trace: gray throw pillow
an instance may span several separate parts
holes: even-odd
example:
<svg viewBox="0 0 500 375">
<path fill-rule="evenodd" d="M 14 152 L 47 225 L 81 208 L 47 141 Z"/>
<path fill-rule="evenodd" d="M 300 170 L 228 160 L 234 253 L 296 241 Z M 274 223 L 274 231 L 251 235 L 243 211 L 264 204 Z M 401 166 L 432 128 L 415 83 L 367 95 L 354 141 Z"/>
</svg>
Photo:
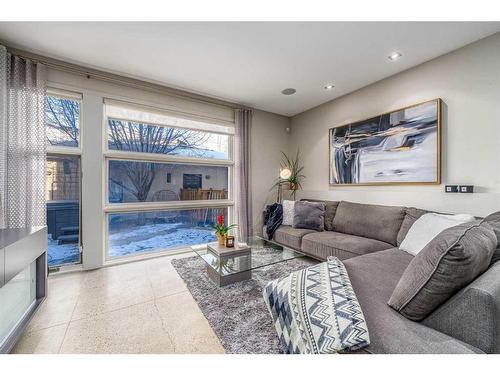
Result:
<svg viewBox="0 0 500 375">
<path fill-rule="evenodd" d="M 322 202 L 317 202 L 297 201 L 295 204 L 294 218 L 293 227 L 295 228 L 310 229 L 318 231 L 324 231 L 324 226 L 325 204 Z"/>
<path fill-rule="evenodd" d="M 500 260 L 500 211 L 494 213 L 489 215 L 485 218 L 483 220 L 489 224 L 493 229 L 497 238 L 498 243 L 492 258 L 491 263 L 492 264 L 499 260 Z"/>
<path fill-rule="evenodd" d="M 389 305 L 408 319 L 419 321 L 423 319 L 459 290 L 468 284 L 488 268 L 494 251 L 497 245 L 497 240 L 491 225 L 482 221 L 474 221 L 449 228 L 444 230 L 423 248 L 421 252 L 417 254 L 407 267 L 388 301 Z"/>
</svg>

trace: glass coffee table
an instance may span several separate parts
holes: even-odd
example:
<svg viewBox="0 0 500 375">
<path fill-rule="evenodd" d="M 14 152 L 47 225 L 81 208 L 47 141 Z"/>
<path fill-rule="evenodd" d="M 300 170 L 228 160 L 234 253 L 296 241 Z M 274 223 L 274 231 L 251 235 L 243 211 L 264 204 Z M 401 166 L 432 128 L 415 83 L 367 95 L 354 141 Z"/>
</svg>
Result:
<svg viewBox="0 0 500 375">
<path fill-rule="evenodd" d="M 252 270 L 292 259 L 304 257 L 305 255 L 292 249 L 264 239 L 260 237 L 251 237 L 245 242 L 249 249 L 232 255 L 230 251 L 226 251 L 220 255 L 204 245 L 193 246 L 192 249 L 197 255 L 203 259 L 206 264 L 206 270 L 209 277 L 216 285 L 222 286 L 241 281 L 251 279 L 252 275 Z"/>
</svg>

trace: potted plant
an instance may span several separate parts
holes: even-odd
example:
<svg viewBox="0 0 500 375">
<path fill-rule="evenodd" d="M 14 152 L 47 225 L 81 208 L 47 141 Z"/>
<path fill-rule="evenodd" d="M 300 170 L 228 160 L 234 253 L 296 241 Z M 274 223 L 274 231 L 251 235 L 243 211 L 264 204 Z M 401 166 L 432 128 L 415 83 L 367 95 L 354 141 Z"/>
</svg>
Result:
<svg viewBox="0 0 500 375">
<path fill-rule="evenodd" d="M 211 226 L 214 228 L 216 237 L 217 237 L 219 245 L 224 245 L 225 243 L 225 238 L 230 230 L 237 227 L 237 225 L 236 224 L 232 224 L 228 226 L 225 223 L 225 219 L 224 215 L 218 215 L 217 218 L 217 222 Z"/>
<path fill-rule="evenodd" d="M 301 173 L 304 167 L 300 165 L 300 152 L 301 151 L 297 150 L 296 156 L 292 159 L 282 152 L 282 159 L 280 165 L 281 167 L 280 176 L 277 181 L 273 186 L 273 188 L 278 187 L 278 195 L 280 195 L 281 186 L 285 183 L 288 183 L 291 194 L 295 201 L 296 191 L 302 188 L 301 181 L 305 176 Z M 280 197 L 277 199 L 280 200 Z"/>
</svg>

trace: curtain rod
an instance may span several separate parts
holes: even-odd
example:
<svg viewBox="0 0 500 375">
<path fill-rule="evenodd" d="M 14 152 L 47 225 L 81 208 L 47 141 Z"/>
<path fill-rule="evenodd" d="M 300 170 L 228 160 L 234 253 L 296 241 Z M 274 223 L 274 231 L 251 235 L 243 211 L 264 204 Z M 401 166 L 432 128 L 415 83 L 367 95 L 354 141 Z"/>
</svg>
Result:
<svg viewBox="0 0 500 375">
<path fill-rule="evenodd" d="M 6 47 L 9 52 L 23 58 L 38 62 L 45 65 L 50 68 L 61 71 L 83 76 L 90 79 L 92 78 L 112 83 L 130 86 L 137 88 L 184 99 L 195 101 L 206 104 L 210 104 L 233 109 L 247 109 L 251 110 L 252 108 L 235 103 L 174 88 L 159 84 L 146 81 L 139 79 L 106 72 L 97 69 L 84 67 L 73 63 L 69 63 L 64 61 L 40 55 L 12 47 L 0 41 Z"/>
</svg>

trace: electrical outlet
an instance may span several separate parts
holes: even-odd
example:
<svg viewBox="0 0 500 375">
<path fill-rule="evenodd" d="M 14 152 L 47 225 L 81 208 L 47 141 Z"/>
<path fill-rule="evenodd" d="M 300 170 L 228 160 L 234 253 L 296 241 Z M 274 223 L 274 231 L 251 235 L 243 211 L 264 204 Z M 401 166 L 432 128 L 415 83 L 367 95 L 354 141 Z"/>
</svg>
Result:
<svg viewBox="0 0 500 375">
<path fill-rule="evenodd" d="M 446 185 L 445 188 L 445 192 L 448 193 L 455 193 L 459 192 L 459 186 L 457 185 Z"/>
<path fill-rule="evenodd" d="M 474 186 L 472 185 L 460 185 L 459 188 L 459 192 L 462 193 L 473 193 Z"/>
</svg>

